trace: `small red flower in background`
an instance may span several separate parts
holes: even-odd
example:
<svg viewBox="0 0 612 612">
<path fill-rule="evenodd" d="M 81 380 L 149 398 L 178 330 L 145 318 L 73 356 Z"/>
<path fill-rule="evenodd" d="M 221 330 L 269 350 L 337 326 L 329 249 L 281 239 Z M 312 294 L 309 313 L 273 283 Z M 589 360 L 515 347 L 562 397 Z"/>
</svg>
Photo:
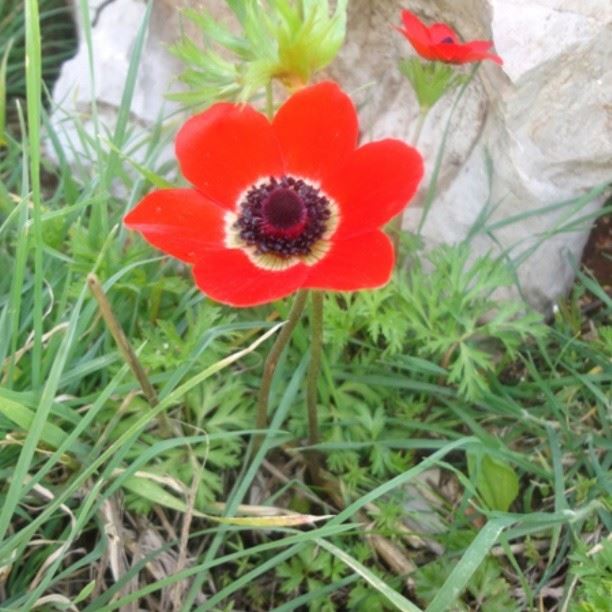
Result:
<svg viewBox="0 0 612 612">
<path fill-rule="evenodd" d="M 420 153 L 398 140 L 382 140 L 357 148 L 358 120 L 352 101 L 334 82 L 324 82 L 297 92 L 280 108 L 272 122 L 249 106 L 220 103 L 188 120 L 177 135 L 176 152 L 183 173 L 195 188 L 153 191 L 125 216 L 125 225 L 140 232 L 148 242 L 165 252 L 192 265 L 198 287 L 212 299 L 235 306 L 251 306 L 279 299 L 303 287 L 347 291 L 381 286 L 389 280 L 395 259 L 391 242 L 379 228 L 402 211 L 415 192 L 424 171 Z"/>
<path fill-rule="evenodd" d="M 428 27 L 415 15 L 407 10 L 403 10 L 402 17 L 404 27 L 401 31 L 419 55 L 428 60 L 457 64 L 462 64 L 487 60 L 493 61 L 501 65 L 503 63 L 500 57 L 490 52 L 493 42 L 478 40 L 464 43 L 460 42 L 457 34 L 445 23 L 435 23 Z"/>
</svg>

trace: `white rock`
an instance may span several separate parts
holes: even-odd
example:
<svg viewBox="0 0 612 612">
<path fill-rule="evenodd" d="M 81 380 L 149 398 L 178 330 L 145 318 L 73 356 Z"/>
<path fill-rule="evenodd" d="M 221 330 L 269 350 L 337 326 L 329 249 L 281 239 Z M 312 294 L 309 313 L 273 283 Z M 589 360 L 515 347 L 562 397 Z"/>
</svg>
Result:
<svg viewBox="0 0 612 612">
<path fill-rule="evenodd" d="M 110 2 L 96 0 L 89 3 L 90 16 L 95 23 L 92 33 L 93 58 L 93 71 L 90 70 L 88 49 L 81 27 L 78 53 L 64 64 L 53 91 L 53 101 L 56 106 L 51 118 L 51 124 L 58 136 L 63 148 L 76 170 L 93 173 L 100 171 L 92 163 L 92 146 L 86 146 L 79 130 L 83 129 L 93 139 L 96 134 L 92 103 L 95 99 L 100 129 L 100 144 L 106 149 L 116 123 L 117 111 L 121 104 L 137 34 L 145 17 L 146 3 L 141 0 L 114 0 Z M 160 117 L 170 116 L 178 110 L 178 105 L 167 100 L 164 95 L 173 87 L 180 68 L 179 62 L 168 53 L 167 45 L 172 39 L 165 38 L 169 32 L 175 33 L 178 28 L 178 18 L 174 9 L 165 3 L 156 2 L 138 73 L 130 111 L 131 142 L 137 142 L 149 131 L 149 127 Z M 75 2 L 75 16 L 80 27 L 83 18 Z M 46 148 L 51 157 L 57 157 L 49 141 Z M 134 156 L 140 162 L 144 152 L 141 148 Z M 169 158 L 173 156 L 172 148 L 168 147 L 164 157 Z"/>
<path fill-rule="evenodd" d="M 612 3 L 608 0 L 438 0 L 413 0 L 410 7 L 428 21 L 447 21 L 466 39 L 492 39 L 505 64 L 502 68 L 485 61 L 452 120 L 437 196 L 423 231 L 430 244 L 463 239 L 488 202 L 493 210 L 490 223 L 498 223 L 491 236 L 481 235 L 474 240 L 474 254 L 502 248 L 515 258 L 540 245 L 518 268 L 522 292 L 532 303 L 545 310 L 570 286 L 573 276 L 571 258 L 578 260 L 588 234 L 588 222 L 578 231 L 551 235 L 557 225 L 566 225 L 571 215 L 584 216 L 596 211 L 603 199 L 589 202 L 579 210 L 569 205 L 503 226 L 501 220 L 524 215 L 585 194 L 590 188 L 612 180 Z M 359 107 L 365 140 L 390 136 L 411 140 L 418 109 L 409 85 L 396 68 L 398 61 L 411 53 L 410 46 L 392 26 L 400 24 L 401 0 L 351 0 L 347 44 L 328 73 L 354 95 Z M 82 112 L 86 124 L 92 96 L 99 100 L 104 122 L 111 124 L 121 96 L 136 32 L 144 14 L 144 3 L 136 0 L 115 0 L 103 9 L 94 31 L 95 88 L 89 83 L 86 50 L 83 42 L 76 57 L 65 64 L 53 96 L 66 112 Z M 163 96 L 176 85 L 177 63 L 168 53 L 165 45 L 179 35 L 174 0 L 155 1 L 151 30 L 141 66 L 132 111 L 134 122 L 145 126 L 155 121 L 160 114 L 176 110 Z M 431 111 L 418 144 L 426 159 L 429 177 L 454 96 L 448 95 Z M 414 229 L 422 212 L 418 200 L 407 210 L 405 226 Z M 53 114 L 53 125 L 70 125 L 59 111 Z M 224 2 L 211 0 L 206 6 L 223 13 Z M 79 150 L 78 140 L 69 128 L 65 137 Z M 492 161 L 492 177 L 486 171 L 487 152 Z M 199 4 L 194 0 L 182 0 L 182 4 Z"/>
</svg>

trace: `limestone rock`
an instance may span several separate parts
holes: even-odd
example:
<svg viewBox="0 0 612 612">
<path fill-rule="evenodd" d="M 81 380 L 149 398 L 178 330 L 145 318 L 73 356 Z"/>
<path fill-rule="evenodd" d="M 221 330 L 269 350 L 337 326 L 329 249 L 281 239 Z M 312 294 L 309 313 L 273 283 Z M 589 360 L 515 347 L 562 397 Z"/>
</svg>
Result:
<svg viewBox="0 0 612 612">
<path fill-rule="evenodd" d="M 612 4 L 607 0 L 441 0 L 413 0 L 409 7 L 428 21 L 447 21 L 466 39 L 493 39 L 497 53 L 504 58 L 504 67 L 483 63 L 452 119 L 439 182 L 439 192 L 422 231 L 430 244 L 463 239 L 486 205 L 490 208 L 489 230 L 474 239 L 474 253 L 501 249 L 522 262 L 519 271 L 522 293 L 544 311 L 569 287 L 573 277 L 571 257 L 578 260 L 588 234 L 589 222 L 573 232 L 556 233 L 554 227 L 567 225 L 571 216 L 586 217 L 601 205 L 602 198 L 579 205 L 552 206 L 584 195 L 590 188 L 612 180 Z M 361 117 L 364 140 L 389 136 L 411 140 L 417 115 L 417 104 L 409 86 L 396 67 L 400 59 L 412 53 L 409 45 L 392 26 L 399 25 L 403 0 L 351 0 L 347 43 L 328 73 L 355 97 Z M 97 99 L 103 123 L 112 127 L 121 98 L 135 36 L 146 7 L 141 0 L 115 0 L 103 5 L 93 34 L 95 84 L 90 82 L 86 47 L 83 41 L 76 57 L 66 63 L 54 92 L 54 100 L 61 108 L 54 113 L 51 121 L 66 142 L 71 142 L 76 155 L 81 144 L 65 113 L 78 112 L 91 133 L 90 100 Z M 167 44 L 179 36 L 178 6 L 203 6 L 219 15 L 227 15 L 224 1 L 164 0 L 155 2 L 147 46 L 139 72 L 132 112 L 133 124 L 142 130 L 160 116 L 174 113 L 177 108 L 163 98 L 176 85 L 177 63 L 167 51 Z M 430 112 L 419 142 L 430 175 L 454 97 L 449 95 Z M 422 213 L 419 198 L 406 212 L 405 227 L 415 228 Z M 516 222 L 502 223 L 512 217 Z"/>
</svg>

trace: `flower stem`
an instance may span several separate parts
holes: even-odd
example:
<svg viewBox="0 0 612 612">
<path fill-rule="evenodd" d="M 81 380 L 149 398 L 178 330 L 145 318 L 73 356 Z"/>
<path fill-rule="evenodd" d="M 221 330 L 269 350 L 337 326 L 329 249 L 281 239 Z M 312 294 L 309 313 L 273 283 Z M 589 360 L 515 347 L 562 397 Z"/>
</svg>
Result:
<svg viewBox="0 0 612 612">
<path fill-rule="evenodd" d="M 266 114 L 269 120 L 272 121 L 274 117 L 274 111 L 273 88 L 271 80 L 266 86 L 266 91 L 265 89 L 266 97 Z"/>
<path fill-rule="evenodd" d="M 312 292 L 312 301 L 311 319 L 310 323 L 312 336 L 311 346 L 311 356 L 307 380 L 307 394 L 308 432 L 308 445 L 313 446 L 319 443 L 319 437 L 317 407 L 317 388 L 318 378 L 321 366 L 323 323 L 323 294 L 319 292 Z M 309 450 L 306 456 L 310 476 L 315 483 L 319 480 L 319 474 L 320 454 L 314 450 Z"/>
<path fill-rule="evenodd" d="M 423 208 L 423 212 L 416 232 L 420 237 L 427 219 L 437 192 L 437 184 L 442 165 L 445 148 L 450 131 L 450 127 L 452 119 L 460 101 L 467 90 L 470 84 L 474 79 L 481 64 L 480 62 L 474 65 L 467 79 L 465 79 L 457 94 L 449 112 L 445 127 L 437 154 L 430 180 L 425 197 Z"/>
<path fill-rule="evenodd" d="M 269 397 L 272 381 L 279 359 L 302 315 L 309 291 L 303 290 L 298 292 L 289 314 L 286 322 L 273 345 L 266 359 L 258 398 L 256 418 L 256 429 L 266 429 L 268 421 L 268 411 Z M 262 434 L 258 434 L 255 440 L 255 446 L 257 447 L 261 444 L 262 438 Z"/>
<path fill-rule="evenodd" d="M 425 123 L 429 111 L 429 107 L 423 107 L 420 109 L 420 113 L 415 126 L 415 130 L 412 139 L 412 146 L 416 148 L 418 145 L 423 127 Z"/>
</svg>

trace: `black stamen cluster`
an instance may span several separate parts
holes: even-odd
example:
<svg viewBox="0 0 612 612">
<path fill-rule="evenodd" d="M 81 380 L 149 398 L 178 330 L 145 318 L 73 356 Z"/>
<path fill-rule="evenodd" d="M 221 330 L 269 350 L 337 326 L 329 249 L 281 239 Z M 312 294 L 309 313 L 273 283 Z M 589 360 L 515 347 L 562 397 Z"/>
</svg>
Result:
<svg viewBox="0 0 612 612">
<path fill-rule="evenodd" d="M 234 226 L 243 242 L 250 246 L 255 246 L 257 254 L 272 254 L 280 257 L 307 256 L 311 251 L 312 246 L 324 235 L 331 213 L 329 202 L 318 190 L 302 180 L 286 176 L 279 179 L 272 177 L 266 182 L 250 189 L 240 207 L 239 217 Z M 290 233 L 271 229 L 269 220 L 265 216 L 263 205 L 275 191 L 293 191 L 300 200 L 306 213 L 303 227 L 297 235 Z"/>
</svg>

